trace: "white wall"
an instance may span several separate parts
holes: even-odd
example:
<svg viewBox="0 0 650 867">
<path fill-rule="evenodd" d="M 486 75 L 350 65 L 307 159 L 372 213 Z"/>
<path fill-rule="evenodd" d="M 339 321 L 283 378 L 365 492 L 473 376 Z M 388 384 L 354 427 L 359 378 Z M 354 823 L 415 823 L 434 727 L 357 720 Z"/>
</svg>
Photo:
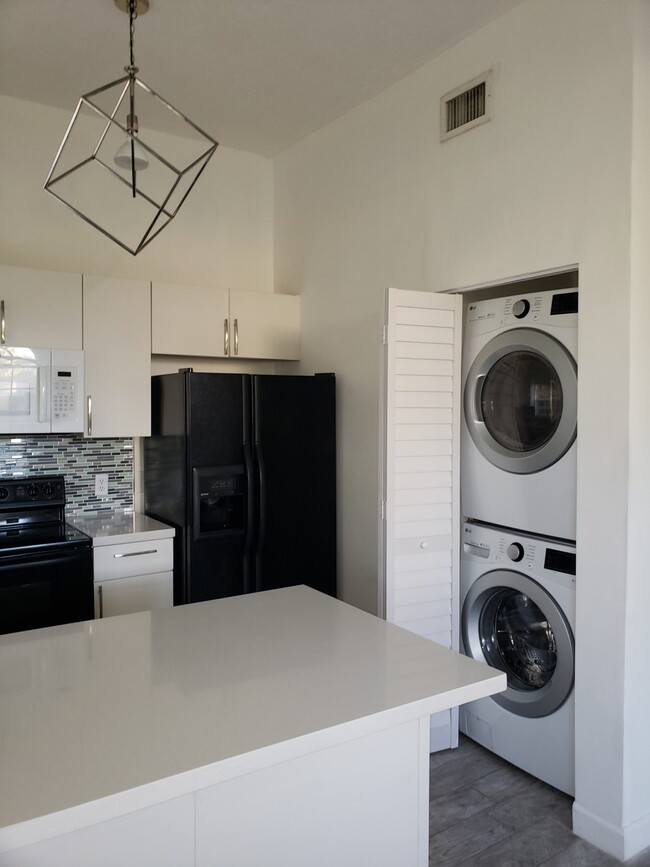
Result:
<svg viewBox="0 0 650 867">
<path fill-rule="evenodd" d="M 629 453 L 627 606 L 625 692 L 626 735 L 624 745 L 624 803 L 623 814 L 630 851 L 638 849 L 648 839 L 648 796 L 650 760 L 650 739 L 648 735 L 648 707 L 650 687 L 647 664 L 648 648 L 647 613 L 650 609 L 650 586 L 646 548 L 650 491 L 650 452 L 647 433 L 650 428 L 650 394 L 648 372 L 648 325 L 650 318 L 650 121 L 648 113 L 650 102 L 650 5 L 639 1 L 636 5 L 635 34 L 635 79 L 632 172 L 632 217 L 630 364 L 630 448 Z"/>
<path fill-rule="evenodd" d="M 646 411 L 629 398 L 642 398 L 642 376 L 650 364 L 650 344 L 634 316 L 647 303 L 641 285 L 646 272 L 639 240 L 634 275 L 630 275 L 633 40 L 641 5 L 635 0 L 529 0 L 408 78 L 277 157 L 275 177 L 275 283 L 303 295 L 303 363 L 338 373 L 339 401 L 341 590 L 345 600 L 375 611 L 377 599 L 377 542 L 379 331 L 383 287 L 440 291 L 578 263 L 581 286 L 578 509 L 577 814 L 582 832 L 621 857 L 635 844 L 650 845 L 650 787 L 624 753 L 627 736 L 640 747 L 639 721 L 650 712 L 647 689 L 630 703 L 638 717 L 624 719 L 626 671 L 641 674 L 628 658 L 648 640 L 641 613 L 629 609 L 627 594 L 648 595 L 641 552 L 631 548 L 627 563 L 628 527 L 641 526 L 648 513 L 643 444 L 647 439 Z M 493 120 L 441 145 L 438 130 L 439 96 L 491 67 L 494 71 Z M 641 485 L 628 487 L 628 469 L 643 470 Z M 625 829 L 633 817 L 641 830 L 634 844 Z"/>
<path fill-rule="evenodd" d="M 0 96 L 0 188 L 3 194 L 0 215 L 0 261 L 11 264 L 109 276 L 138 277 L 199 285 L 267 291 L 273 290 L 273 193 L 272 162 L 264 157 L 219 147 L 176 217 L 150 245 L 134 258 L 41 189 L 73 112 L 72 104 L 69 112 Z"/>
</svg>

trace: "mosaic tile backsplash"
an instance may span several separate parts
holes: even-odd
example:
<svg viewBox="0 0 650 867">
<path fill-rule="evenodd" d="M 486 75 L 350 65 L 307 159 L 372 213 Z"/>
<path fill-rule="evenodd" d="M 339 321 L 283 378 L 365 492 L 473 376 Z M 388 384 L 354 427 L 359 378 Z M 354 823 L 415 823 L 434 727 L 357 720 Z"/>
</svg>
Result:
<svg viewBox="0 0 650 867">
<path fill-rule="evenodd" d="M 99 514 L 112 510 L 132 511 L 134 506 L 134 456 L 132 439 L 85 439 L 80 435 L 54 435 L 36 437 L 24 436 L 0 436 L 0 476 L 9 477 L 54 474 L 65 475 L 67 513 Z M 103 498 L 96 497 L 94 476 L 98 473 L 107 473 L 109 477 L 108 496 Z"/>
</svg>

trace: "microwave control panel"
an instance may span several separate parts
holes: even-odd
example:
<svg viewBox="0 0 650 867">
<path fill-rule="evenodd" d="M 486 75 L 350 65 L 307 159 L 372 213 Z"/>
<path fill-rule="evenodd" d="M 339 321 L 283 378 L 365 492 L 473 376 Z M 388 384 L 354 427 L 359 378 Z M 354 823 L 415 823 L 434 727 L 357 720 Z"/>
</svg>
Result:
<svg viewBox="0 0 650 867">
<path fill-rule="evenodd" d="M 51 428 L 53 432 L 84 432 L 84 359 L 82 351 L 52 350 L 51 381 Z"/>
</svg>

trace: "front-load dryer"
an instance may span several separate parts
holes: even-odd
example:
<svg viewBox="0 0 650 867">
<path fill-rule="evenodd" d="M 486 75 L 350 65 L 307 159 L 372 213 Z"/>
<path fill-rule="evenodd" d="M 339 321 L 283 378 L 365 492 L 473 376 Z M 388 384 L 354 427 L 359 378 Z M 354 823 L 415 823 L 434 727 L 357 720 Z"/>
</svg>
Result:
<svg viewBox="0 0 650 867">
<path fill-rule="evenodd" d="M 578 292 L 570 289 L 471 302 L 467 305 L 463 349 L 463 422 L 461 428 L 461 492 L 462 512 L 467 518 L 537 534 L 575 540 L 576 506 Z"/>
<path fill-rule="evenodd" d="M 575 578 L 576 554 L 574 545 L 465 521 L 462 537 L 460 595 L 462 652 L 507 674 L 507 688 L 505 692 L 469 703 L 460 708 L 460 729 L 471 738 L 516 766 L 568 794 L 574 794 L 574 760 Z"/>
</svg>

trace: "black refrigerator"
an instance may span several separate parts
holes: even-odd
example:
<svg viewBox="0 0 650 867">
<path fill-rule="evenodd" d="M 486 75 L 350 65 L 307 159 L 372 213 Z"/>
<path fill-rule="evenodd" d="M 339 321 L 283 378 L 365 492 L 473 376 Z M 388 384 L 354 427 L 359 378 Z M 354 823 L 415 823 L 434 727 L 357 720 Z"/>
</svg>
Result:
<svg viewBox="0 0 650 867">
<path fill-rule="evenodd" d="M 299 584 L 336 596 L 336 508 L 335 375 L 289 376 L 181 372 L 152 377 L 152 435 L 144 439 L 143 453 L 145 514 L 174 526 L 174 601 L 176 605 Z"/>
</svg>

